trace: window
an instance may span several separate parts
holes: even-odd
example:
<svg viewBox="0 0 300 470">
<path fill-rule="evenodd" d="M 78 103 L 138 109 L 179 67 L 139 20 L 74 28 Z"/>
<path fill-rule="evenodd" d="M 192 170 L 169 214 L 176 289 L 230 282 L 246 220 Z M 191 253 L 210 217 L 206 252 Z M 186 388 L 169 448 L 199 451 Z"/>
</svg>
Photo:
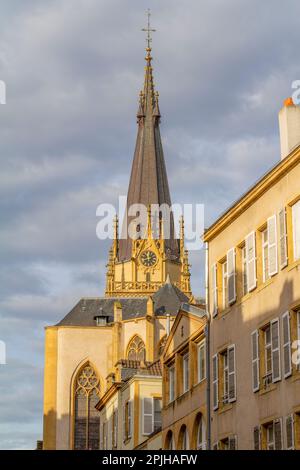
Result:
<svg viewBox="0 0 300 470">
<path fill-rule="evenodd" d="M 99 400 L 100 389 L 99 388 L 99 379 L 95 371 L 90 365 L 85 365 L 80 371 L 75 381 L 74 414 L 74 450 L 99 449 L 100 441 L 100 422 L 99 413 L 95 407 Z"/>
<path fill-rule="evenodd" d="M 237 448 L 237 440 L 235 435 L 227 437 L 226 438 L 221 440 L 220 443 L 221 450 L 236 450 Z"/>
<path fill-rule="evenodd" d="M 275 441 L 274 428 L 274 424 L 273 422 L 268 425 L 267 426 L 267 449 L 270 450 L 275 450 Z"/>
<path fill-rule="evenodd" d="M 206 378 L 206 345 L 205 340 L 202 340 L 198 346 L 198 382 L 200 382 Z"/>
<path fill-rule="evenodd" d="M 162 402 L 161 398 L 144 397 L 143 400 L 143 434 L 148 435 L 153 432 L 158 431 L 161 427 L 162 422 L 161 419 L 161 412 Z"/>
<path fill-rule="evenodd" d="M 252 291 L 256 287 L 257 283 L 256 274 L 256 251 L 255 236 L 255 232 L 252 232 L 246 237 L 245 242 L 246 251 L 247 269 L 247 284 L 248 292 Z"/>
<path fill-rule="evenodd" d="M 165 449 L 168 450 L 175 450 L 175 447 L 173 434 L 171 430 L 169 430 L 166 437 L 165 445 Z"/>
<path fill-rule="evenodd" d="M 264 386 L 266 387 L 272 382 L 274 383 L 281 379 L 280 362 L 280 350 L 279 323 L 279 319 L 274 319 L 265 327 L 264 332 L 265 354 L 265 367 Z"/>
<path fill-rule="evenodd" d="M 266 435 L 266 446 L 267 450 L 282 450 L 282 422 L 280 418 L 279 418 L 265 425 Z"/>
<path fill-rule="evenodd" d="M 146 357 L 146 351 L 144 342 L 142 340 L 139 336 L 135 336 L 130 342 L 127 351 L 127 356 L 129 360 L 144 361 L 145 361 Z"/>
<path fill-rule="evenodd" d="M 219 373 L 218 368 L 218 354 L 215 354 L 213 357 L 213 408 L 214 410 L 218 409 L 219 403 L 219 381 L 218 377 Z"/>
<path fill-rule="evenodd" d="M 227 261 L 225 261 L 222 265 L 222 303 L 223 309 L 227 308 L 228 306 L 228 278 L 227 265 Z"/>
<path fill-rule="evenodd" d="M 183 450 L 189 450 L 189 438 L 187 429 L 185 425 L 183 425 L 180 430 L 179 437 L 178 449 Z"/>
<path fill-rule="evenodd" d="M 223 358 L 223 385 L 224 389 L 223 402 L 224 404 L 228 403 L 228 397 L 229 381 L 228 362 L 228 352 L 227 350 L 222 354 Z"/>
<path fill-rule="evenodd" d="M 202 415 L 198 418 L 197 429 L 196 449 L 199 450 L 205 450 L 206 448 L 206 433 L 205 424 Z"/>
<path fill-rule="evenodd" d="M 248 291 L 247 274 L 247 263 L 246 252 L 246 248 L 244 245 L 241 249 L 242 263 L 242 289 L 243 295 L 246 295 Z"/>
<path fill-rule="evenodd" d="M 294 415 L 292 414 L 285 418 L 286 440 L 286 449 L 288 450 L 292 450 L 295 448 L 294 435 Z"/>
<path fill-rule="evenodd" d="M 153 398 L 153 406 L 154 410 L 153 423 L 153 431 L 155 432 L 161 429 L 162 423 L 161 411 L 162 407 L 162 402 L 161 398 Z"/>
<path fill-rule="evenodd" d="M 300 311 L 298 311 L 297 314 L 297 332 L 298 346 L 298 350 L 299 352 L 300 346 L 300 342 L 299 344 L 300 338 Z M 298 352 L 297 359 L 298 359 L 297 369 L 300 370 L 300 356 Z"/>
<path fill-rule="evenodd" d="M 107 450 L 107 422 L 103 422 L 102 425 L 102 450 Z"/>
<path fill-rule="evenodd" d="M 189 389 L 189 354 L 185 354 L 183 357 L 183 369 L 182 367 L 183 373 L 183 393 L 187 392 Z"/>
<path fill-rule="evenodd" d="M 272 357 L 271 336 L 271 328 L 270 323 L 266 328 L 264 333 L 265 341 L 265 373 L 264 382 L 265 386 L 272 382 Z"/>
<path fill-rule="evenodd" d="M 113 448 L 117 448 L 118 427 L 118 411 L 116 408 L 113 413 L 112 433 L 112 446 Z"/>
<path fill-rule="evenodd" d="M 131 438 L 132 434 L 132 402 L 130 401 L 126 401 L 125 404 L 123 416 L 123 434 L 124 442 Z"/>
<path fill-rule="evenodd" d="M 297 203 L 292 206 L 292 215 L 293 235 L 293 246 L 294 260 L 298 260 L 300 257 L 300 201 L 297 202 Z"/>
<path fill-rule="evenodd" d="M 169 402 L 170 402 L 174 401 L 175 397 L 175 367 L 173 366 L 171 367 L 170 367 L 168 371 L 169 379 Z"/>
<path fill-rule="evenodd" d="M 235 365 L 235 346 L 233 345 L 229 347 L 221 354 L 223 363 L 223 404 L 227 404 L 228 402 L 232 402 L 236 400 L 236 388 Z"/>
<path fill-rule="evenodd" d="M 269 277 L 269 271 L 268 267 L 269 263 L 269 259 L 268 252 L 269 254 L 268 245 L 268 231 L 266 228 L 262 233 L 262 251 L 263 271 L 263 282 L 265 282 Z"/>
</svg>

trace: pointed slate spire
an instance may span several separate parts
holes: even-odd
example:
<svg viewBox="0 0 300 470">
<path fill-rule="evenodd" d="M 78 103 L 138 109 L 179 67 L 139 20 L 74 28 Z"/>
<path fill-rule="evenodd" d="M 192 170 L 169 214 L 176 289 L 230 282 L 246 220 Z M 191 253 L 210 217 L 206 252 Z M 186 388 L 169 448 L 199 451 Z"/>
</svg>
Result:
<svg viewBox="0 0 300 470">
<path fill-rule="evenodd" d="M 137 115 L 138 129 L 134 156 L 127 198 L 127 209 L 134 204 L 142 204 L 147 207 L 152 204 L 166 205 L 171 206 L 171 201 L 164 157 L 159 127 L 160 117 L 160 113 L 158 101 L 158 94 L 154 90 L 151 50 L 148 43 L 145 60 L 146 60 L 144 84 L 143 90 L 140 94 L 139 106 Z M 175 237 L 174 232 L 174 227 L 173 214 L 171 214 L 170 229 L 170 235 L 169 239 L 165 240 L 165 249 L 167 257 L 174 259 L 178 258 L 179 253 L 178 241 Z M 132 254 L 132 240 L 128 235 L 127 238 L 120 240 L 119 247 L 119 261 L 131 259 Z M 123 235 L 128 232 L 128 227 L 132 218 L 128 217 L 123 226 Z"/>
</svg>

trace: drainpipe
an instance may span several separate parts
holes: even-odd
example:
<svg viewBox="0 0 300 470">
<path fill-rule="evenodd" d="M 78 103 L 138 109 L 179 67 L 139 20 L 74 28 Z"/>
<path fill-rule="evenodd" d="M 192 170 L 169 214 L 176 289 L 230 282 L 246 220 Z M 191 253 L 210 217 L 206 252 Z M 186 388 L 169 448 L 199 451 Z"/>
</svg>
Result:
<svg viewBox="0 0 300 470">
<path fill-rule="evenodd" d="M 207 322 L 205 327 L 206 347 L 206 362 L 207 366 L 206 369 L 207 379 L 206 396 L 207 418 L 207 450 L 211 450 L 211 392 L 210 394 L 211 383 L 210 344 L 210 321 L 211 319 L 209 311 L 209 263 L 208 248 L 208 244 L 209 243 L 205 242 L 205 302 L 206 314 Z"/>
</svg>

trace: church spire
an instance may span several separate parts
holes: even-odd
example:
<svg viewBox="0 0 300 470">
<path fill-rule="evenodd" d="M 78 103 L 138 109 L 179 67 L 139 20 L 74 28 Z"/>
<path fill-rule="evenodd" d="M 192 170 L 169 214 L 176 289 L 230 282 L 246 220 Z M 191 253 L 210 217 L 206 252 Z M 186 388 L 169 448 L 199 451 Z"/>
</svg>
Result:
<svg viewBox="0 0 300 470">
<path fill-rule="evenodd" d="M 151 33 L 155 31 L 150 25 L 150 13 L 148 10 L 148 22 L 147 27 L 142 29 L 147 33 L 146 39 L 147 45 L 146 49 L 144 85 L 143 89 L 140 93 L 137 117 L 138 129 L 135 150 L 130 179 L 127 197 L 127 211 L 133 204 L 142 204 L 146 207 L 153 204 L 163 205 L 164 204 L 171 208 L 171 201 L 164 157 L 159 127 L 160 119 L 159 96 L 154 87 L 151 49 L 151 44 L 152 40 Z M 179 255 L 178 244 L 178 240 L 175 240 L 173 215 L 171 212 L 170 221 L 170 237 L 165 241 L 166 257 L 173 259 L 177 259 Z M 119 245 L 119 261 L 131 259 L 132 254 L 132 240 L 128 235 L 127 238 L 121 238 Z M 128 227 L 133 217 L 128 216 L 123 226 L 123 237 L 128 233 Z"/>
</svg>

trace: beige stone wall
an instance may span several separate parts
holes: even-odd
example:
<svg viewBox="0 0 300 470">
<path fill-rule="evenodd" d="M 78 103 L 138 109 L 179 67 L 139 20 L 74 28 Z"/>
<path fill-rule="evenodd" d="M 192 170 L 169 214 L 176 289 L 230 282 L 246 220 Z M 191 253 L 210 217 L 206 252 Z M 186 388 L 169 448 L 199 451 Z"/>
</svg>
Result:
<svg viewBox="0 0 300 470">
<path fill-rule="evenodd" d="M 289 266 L 280 271 L 266 282 L 262 283 L 261 268 L 261 253 L 259 232 L 257 232 L 257 262 L 258 284 L 254 291 L 243 296 L 240 291 L 236 302 L 231 308 L 219 313 L 217 317 L 212 320 L 212 337 L 211 350 L 212 354 L 219 352 L 231 343 L 236 345 L 237 393 L 237 399 L 235 403 L 213 413 L 212 430 L 212 442 L 219 440 L 230 434 L 238 434 L 238 449 L 253 449 L 253 427 L 277 417 L 283 417 L 300 408 L 300 376 L 295 374 L 287 379 L 282 378 L 278 383 L 272 385 L 267 391 L 261 390 L 254 394 L 252 390 L 251 331 L 262 327 L 268 322 L 294 307 L 300 304 L 300 262 L 295 262 L 290 255 Z M 267 223 L 267 218 L 279 212 L 283 208 L 300 196 L 300 164 L 298 164 L 280 179 L 228 226 L 209 243 L 209 265 L 219 261 L 226 256 L 226 251 L 233 247 L 238 247 L 248 234 L 253 230 L 257 231 Z M 241 267 L 237 265 L 237 281 L 241 275 Z M 282 329 L 280 324 L 281 348 L 282 353 Z M 210 305 L 212 305 L 212 294 L 210 290 Z M 212 285 L 211 270 L 210 271 L 210 286 Z M 289 244 L 291 241 L 291 233 L 289 233 Z"/>
<path fill-rule="evenodd" d="M 57 370 L 56 403 L 56 449 L 68 449 L 72 447 L 73 420 L 72 385 L 77 372 L 86 362 L 90 362 L 94 367 L 100 378 L 102 390 L 105 388 L 105 379 L 111 367 L 112 351 L 112 332 L 111 328 L 105 327 L 58 327 L 57 351 L 58 359 Z"/>
</svg>

